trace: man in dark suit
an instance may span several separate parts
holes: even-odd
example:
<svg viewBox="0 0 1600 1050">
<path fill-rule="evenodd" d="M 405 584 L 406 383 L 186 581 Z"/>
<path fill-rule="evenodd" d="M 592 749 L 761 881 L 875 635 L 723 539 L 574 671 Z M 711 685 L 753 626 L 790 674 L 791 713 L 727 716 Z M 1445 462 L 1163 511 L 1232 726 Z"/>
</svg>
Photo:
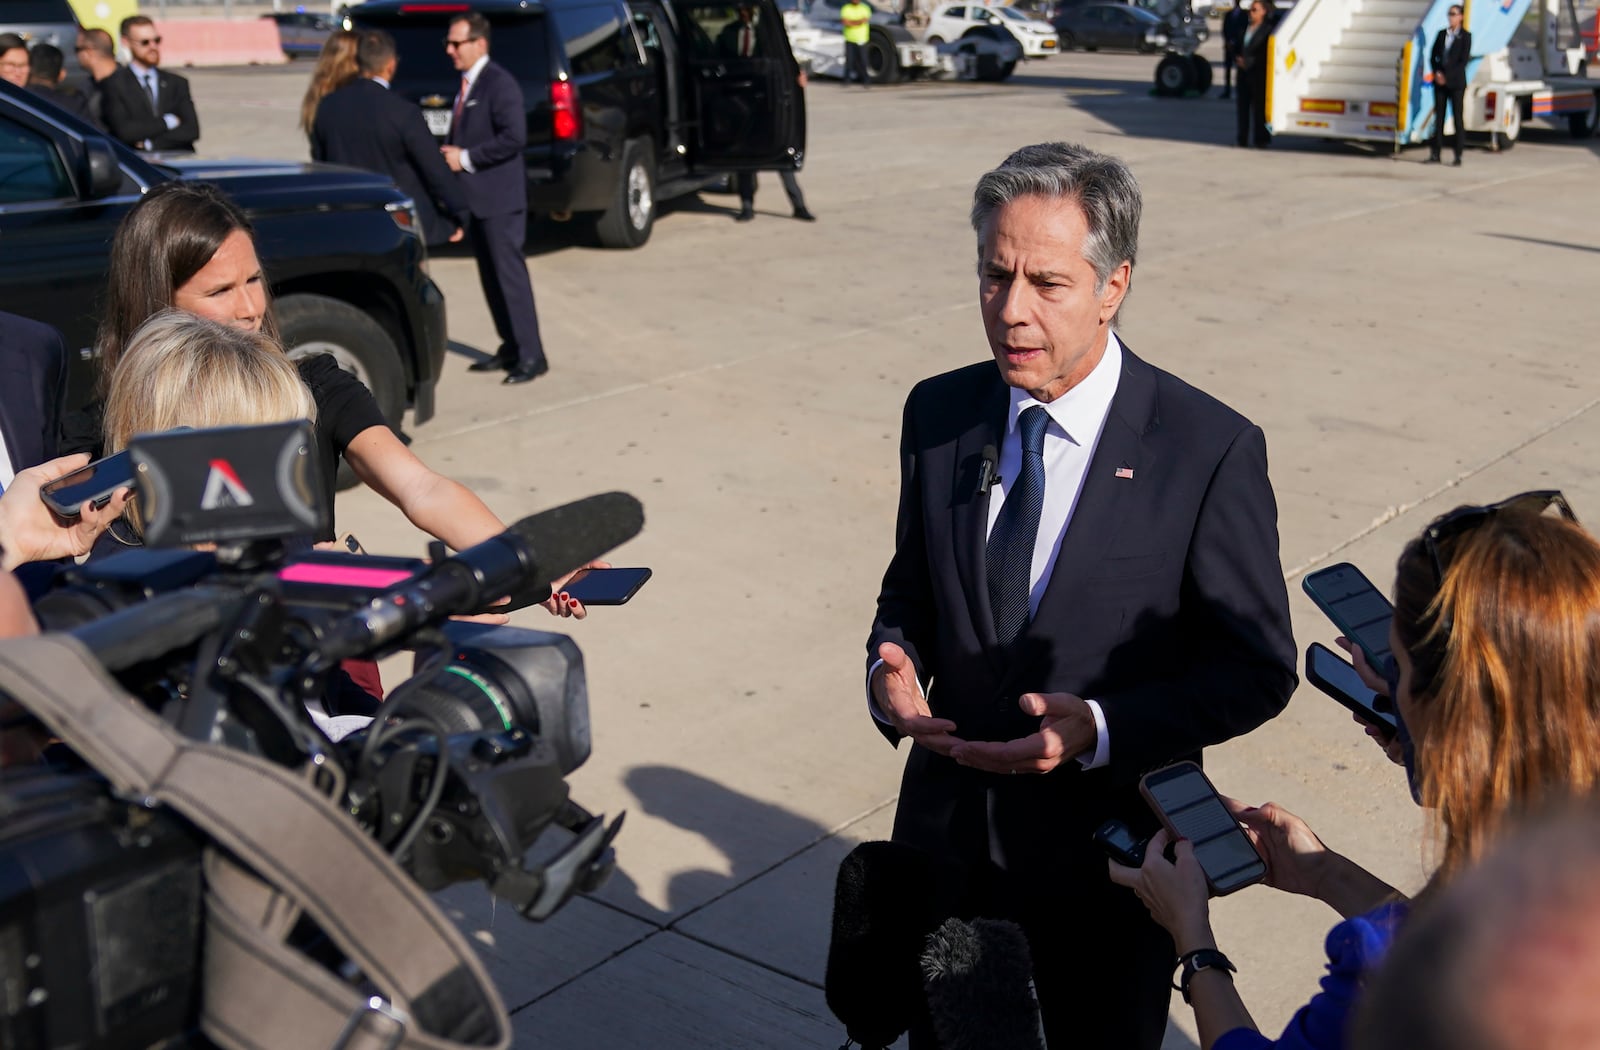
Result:
<svg viewBox="0 0 1600 1050">
<path fill-rule="evenodd" d="M 1248 24 L 1248 5 L 1245 0 L 1236 0 L 1223 17 L 1221 32 L 1224 49 L 1223 69 L 1224 73 L 1224 83 L 1220 97 L 1226 99 L 1230 97 L 1234 70 Z"/>
<path fill-rule="evenodd" d="M 102 119 L 109 132 L 126 144 L 140 150 L 192 152 L 201 131 L 186 77 L 159 69 L 161 38 L 150 18 L 138 14 L 122 20 L 120 33 L 131 57 L 129 63 L 97 83 L 101 93 Z"/>
<path fill-rule="evenodd" d="M 381 30 L 361 31 L 357 44 L 357 61 L 361 76 L 323 98 L 316 111 L 312 136 L 312 158 L 386 174 L 415 202 L 426 243 L 431 246 L 461 240 L 468 213 L 466 198 L 457 176 L 450 171 L 425 123 L 420 109 L 413 103 L 388 91 L 399 62 L 393 37 Z"/>
<path fill-rule="evenodd" d="M 1434 124 L 1428 163 L 1441 163 L 1446 104 L 1450 107 L 1454 122 L 1454 133 L 1451 139 L 1454 167 L 1461 164 L 1464 133 L 1464 97 L 1467 67 L 1471 54 L 1471 33 L 1463 28 L 1463 7 L 1453 4 L 1448 11 L 1448 27 L 1437 34 L 1431 51 L 1430 64 L 1434 94 Z"/>
<path fill-rule="evenodd" d="M 729 22 L 719 31 L 716 42 L 717 54 L 722 57 L 733 58 L 760 57 L 764 52 L 757 24 L 757 14 L 755 6 L 747 3 L 737 6 L 735 19 Z"/>
<path fill-rule="evenodd" d="M 1275 24 L 1275 6 L 1272 0 L 1253 0 L 1249 8 L 1248 19 L 1234 62 L 1238 73 L 1238 84 L 1236 106 L 1236 144 L 1241 147 L 1267 148 L 1271 141 L 1266 108 L 1268 72 L 1268 42 Z"/>
<path fill-rule="evenodd" d="M 0 491 L 9 486 L 16 472 L 55 458 L 66 390 L 67 359 L 62 337 L 53 327 L 16 315 L 0 312 Z"/>
<path fill-rule="evenodd" d="M 911 737 L 892 837 L 960 868 L 958 914 L 1015 920 L 1027 934 L 1049 1045 L 1157 1050 L 1164 1032 L 1174 958 L 1172 941 L 1133 895 L 1113 884 L 1091 834 L 1112 816 L 1148 832 L 1153 818 L 1136 790 L 1140 775 L 1251 730 L 1283 709 L 1298 679 L 1261 429 L 1223 404 L 1132 354 L 1112 331 L 1130 284 L 1141 204 L 1137 183 L 1121 162 L 1066 143 L 1026 146 L 978 182 L 972 214 L 979 241 L 980 305 L 994 360 L 923 381 L 911 392 L 904 410 L 896 549 L 884 578 L 868 646 L 869 710 L 890 743 Z"/>
<path fill-rule="evenodd" d="M 29 51 L 30 73 L 27 87 L 29 91 L 82 120 L 93 122 L 84 96 L 75 91 L 61 86 L 65 77 L 64 56 L 60 49 L 46 43 L 38 43 Z"/>
<path fill-rule="evenodd" d="M 460 172 L 470 214 L 469 227 L 481 283 L 501 343 L 494 357 L 470 365 L 472 371 L 506 370 L 505 384 L 526 383 L 549 371 L 538 326 L 534 295 L 523 251 L 526 228 L 526 174 L 523 156 L 526 140 L 526 115 L 523 94 L 513 74 L 489 58 L 489 22 L 480 13 L 460 15 L 450 23 L 445 47 L 462 79 L 455 101 L 448 143 L 440 149 L 451 170 Z"/>
<path fill-rule="evenodd" d="M 87 107 L 91 121 L 103 128 L 109 129 L 104 117 L 104 83 L 121 68 L 115 59 L 115 45 L 109 33 L 101 28 L 83 30 L 79 33 L 75 50 L 78 64 L 89 76 L 91 81 L 87 97 Z"/>
</svg>

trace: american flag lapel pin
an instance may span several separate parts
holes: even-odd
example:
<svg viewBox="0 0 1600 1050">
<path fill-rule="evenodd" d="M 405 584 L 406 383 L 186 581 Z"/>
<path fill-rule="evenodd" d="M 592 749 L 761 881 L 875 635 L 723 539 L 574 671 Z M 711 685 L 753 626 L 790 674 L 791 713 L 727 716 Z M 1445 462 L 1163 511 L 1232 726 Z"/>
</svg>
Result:
<svg viewBox="0 0 1600 1050">
<path fill-rule="evenodd" d="M 1128 466 L 1120 466 L 1115 471 L 1114 476 L 1119 479 L 1132 479 L 1134 476 L 1134 469 Z"/>
</svg>

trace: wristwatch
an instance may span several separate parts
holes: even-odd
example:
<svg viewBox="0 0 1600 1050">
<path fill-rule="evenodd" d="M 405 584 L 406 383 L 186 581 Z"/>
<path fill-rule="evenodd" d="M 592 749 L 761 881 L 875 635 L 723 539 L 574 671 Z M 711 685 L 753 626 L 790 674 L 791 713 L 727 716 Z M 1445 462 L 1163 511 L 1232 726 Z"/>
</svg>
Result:
<svg viewBox="0 0 1600 1050">
<path fill-rule="evenodd" d="M 1191 1003 L 1189 988 L 1193 976 L 1201 970 L 1217 969 L 1229 974 L 1237 972 L 1236 968 L 1222 952 L 1216 949 L 1208 948 L 1191 951 L 1179 957 L 1178 964 L 1181 972 L 1172 987 L 1180 992 L 1185 1003 Z"/>
</svg>

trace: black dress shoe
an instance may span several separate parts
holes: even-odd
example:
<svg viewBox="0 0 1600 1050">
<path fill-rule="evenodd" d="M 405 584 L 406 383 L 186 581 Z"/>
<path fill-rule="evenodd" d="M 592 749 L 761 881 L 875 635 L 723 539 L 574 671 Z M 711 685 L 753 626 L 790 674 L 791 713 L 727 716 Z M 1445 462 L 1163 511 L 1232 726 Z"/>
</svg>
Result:
<svg viewBox="0 0 1600 1050">
<path fill-rule="evenodd" d="M 795 209 L 793 216 L 796 220 L 807 222 L 812 222 L 816 221 L 816 216 L 804 207 Z"/>
<path fill-rule="evenodd" d="M 488 358 L 469 364 L 469 371 L 479 373 L 498 371 L 509 371 L 516 367 L 516 361 L 514 357 L 497 354 Z"/>
<path fill-rule="evenodd" d="M 503 385 L 515 385 L 528 382 L 543 375 L 548 372 L 548 363 L 542 362 L 537 365 L 527 365 L 519 366 L 509 372 L 502 381 Z"/>
<path fill-rule="evenodd" d="M 1462 160 L 1460 156 L 1456 156 L 1451 162 L 1451 166 L 1455 166 L 1458 167 L 1462 165 Z"/>
<path fill-rule="evenodd" d="M 1437 155 L 1430 155 L 1424 163 L 1427 164 L 1436 164 L 1441 163 L 1441 158 Z"/>
<path fill-rule="evenodd" d="M 741 209 L 735 217 L 736 222 L 748 222 L 753 220 L 755 216 L 753 208 L 747 207 Z"/>
</svg>

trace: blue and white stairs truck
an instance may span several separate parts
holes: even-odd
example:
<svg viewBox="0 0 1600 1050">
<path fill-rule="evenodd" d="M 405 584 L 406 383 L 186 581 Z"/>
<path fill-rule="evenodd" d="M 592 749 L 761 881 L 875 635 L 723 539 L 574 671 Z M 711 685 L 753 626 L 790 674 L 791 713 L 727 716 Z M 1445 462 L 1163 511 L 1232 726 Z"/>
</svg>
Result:
<svg viewBox="0 0 1600 1050">
<path fill-rule="evenodd" d="M 1300 0 L 1278 25 L 1269 43 L 1268 120 L 1273 134 L 1393 144 L 1393 150 L 1430 141 L 1434 120 L 1434 92 L 1429 82 L 1429 58 L 1436 33 L 1445 27 L 1452 0 Z M 1577 139 L 1592 136 L 1600 119 L 1600 81 L 1589 78 L 1575 8 L 1566 0 L 1573 46 L 1561 47 L 1561 0 L 1460 0 L 1474 42 L 1464 106 L 1466 132 L 1486 134 L 1493 149 L 1510 148 L 1526 126 L 1563 126 Z M 1538 26 L 1531 43 L 1512 39 L 1525 21 Z"/>
</svg>

